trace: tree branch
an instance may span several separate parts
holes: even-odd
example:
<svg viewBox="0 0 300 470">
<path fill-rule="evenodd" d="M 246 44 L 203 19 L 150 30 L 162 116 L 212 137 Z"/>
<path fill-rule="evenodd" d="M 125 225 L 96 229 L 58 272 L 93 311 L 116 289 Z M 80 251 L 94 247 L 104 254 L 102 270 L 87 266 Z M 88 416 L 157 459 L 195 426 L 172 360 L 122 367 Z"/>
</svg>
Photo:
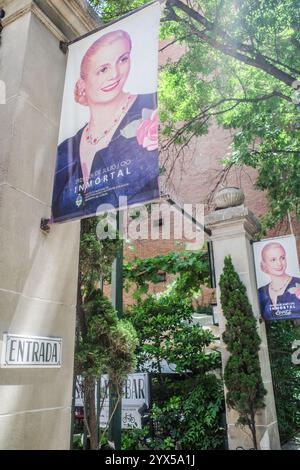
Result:
<svg viewBox="0 0 300 470">
<path fill-rule="evenodd" d="M 179 41 L 179 39 L 177 38 L 175 39 L 160 49 L 159 48 L 159 52 L 162 52 L 163 51 L 172 45 Z"/>
<path fill-rule="evenodd" d="M 188 131 L 189 127 L 197 121 L 201 119 L 203 120 L 201 126 L 205 125 L 209 118 L 218 115 L 223 114 L 233 109 L 242 103 L 257 103 L 261 101 L 267 100 L 277 96 L 285 99 L 292 103 L 290 98 L 284 95 L 280 92 L 275 89 L 272 93 L 266 94 L 258 97 L 252 98 L 224 98 L 215 103 L 214 103 L 207 107 L 198 114 L 191 119 L 184 125 L 178 130 L 175 133 L 166 145 L 162 146 L 163 151 L 167 149 L 186 131 Z M 225 103 L 230 103 L 228 102 L 233 102 L 234 104 L 228 108 L 215 112 L 209 113 L 212 109 L 216 108 Z"/>
<path fill-rule="evenodd" d="M 183 23 L 196 35 L 215 49 L 246 64 L 262 70 L 291 87 L 296 78 L 290 75 L 267 61 L 265 56 L 251 46 L 243 43 L 233 38 L 215 24 L 210 22 L 202 15 L 179 0 L 168 0 L 167 4 L 168 6 L 170 19 L 176 21 Z M 174 10 L 174 6 L 178 8 L 204 27 L 204 30 L 198 30 L 192 22 L 189 22 L 178 16 Z M 217 33 L 218 36 L 224 40 L 224 43 L 221 42 L 207 34 L 207 32 Z"/>
<path fill-rule="evenodd" d="M 268 60 L 281 66 L 282 67 L 289 69 L 291 72 L 297 74 L 295 75 L 300 75 L 300 70 L 298 70 L 278 60 L 276 60 L 266 55 L 263 56 Z"/>
</svg>

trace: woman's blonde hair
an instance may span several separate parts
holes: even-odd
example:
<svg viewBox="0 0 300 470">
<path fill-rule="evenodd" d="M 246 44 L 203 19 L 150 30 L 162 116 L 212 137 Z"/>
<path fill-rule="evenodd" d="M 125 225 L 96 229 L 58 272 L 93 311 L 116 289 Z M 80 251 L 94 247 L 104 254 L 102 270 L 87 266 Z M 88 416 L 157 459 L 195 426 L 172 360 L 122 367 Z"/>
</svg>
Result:
<svg viewBox="0 0 300 470">
<path fill-rule="evenodd" d="M 80 79 L 76 82 L 74 92 L 74 97 L 76 102 L 82 105 L 86 106 L 88 105 L 85 92 L 85 86 L 84 81 L 86 77 L 88 65 L 91 58 L 97 51 L 99 48 L 105 44 L 110 44 L 119 39 L 125 39 L 128 41 L 130 48 L 130 52 L 132 47 L 132 42 L 130 36 L 126 31 L 122 30 L 117 30 L 108 33 L 102 36 L 93 43 L 89 48 L 85 54 L 82 60 L 80 70 Z"/>
</svg>

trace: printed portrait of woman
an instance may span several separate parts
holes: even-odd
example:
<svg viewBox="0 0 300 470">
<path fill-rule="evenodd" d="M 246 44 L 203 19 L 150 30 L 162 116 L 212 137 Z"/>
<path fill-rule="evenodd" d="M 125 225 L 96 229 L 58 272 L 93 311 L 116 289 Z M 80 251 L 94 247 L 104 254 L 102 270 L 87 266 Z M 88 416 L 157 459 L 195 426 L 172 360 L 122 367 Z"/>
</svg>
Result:
<svg viewBox="0 0 300 470">
<path fill-rule="evenodd" d="M 295 318 L 299 318 L 300 314 L 300 278 L 292 275 L 288 268 L 286 250 L 281 242 L 272 241 L 264 245 L 260 254 L 260 270 L 268 276 L 269 282 L 258 289 L 259 300 L 261 308 L 261 313 L 265 320 L 274 320 Z"/>
<path fill-rule="evenodd" d="M 120 197 L 126 197 L 128 206 L 159 198 L 158 177 L 158 128 L 157 93 L 135 94 L 124 90 L 131 68 L 132 39 L 128 33 L 120 28 L 102 35 L 86 51 L 81 61 L 80 74 L 74 86 L 74 100 L 78 105 L 89 108 L 89 119 L 75 134 L 61 142 L 58 148 L 52 204 L 52 215 L 54 222 L 83 217 L 95 214 L 101 204 L 109 204 L 118 209 Z"/>
</svg>

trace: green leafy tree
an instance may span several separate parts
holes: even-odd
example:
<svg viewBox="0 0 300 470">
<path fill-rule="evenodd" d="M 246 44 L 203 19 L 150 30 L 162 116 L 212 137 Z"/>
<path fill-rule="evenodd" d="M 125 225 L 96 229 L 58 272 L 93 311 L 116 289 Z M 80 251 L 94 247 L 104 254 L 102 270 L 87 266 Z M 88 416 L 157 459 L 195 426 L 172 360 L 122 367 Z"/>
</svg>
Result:
<svg viewBox="0 0 300 470">
<path fill-rule="evenodd" d="M 139 370 L 150 371 L 156 375 L 152 380 L 152 396 L 153 404 L 150 414 L 150 424 L 141 431 L 128 431 L 123 445 L 134 445 L 138 448 L 145 447 L 155 449 L 197 449 L 220 448 L 223 444 L 223 431 L 220 418 L 223 405 L 221 381 L 211 372 L 220 369 L 220 353 L 207 350 L 215 338 L 211 332 L 192 322 L 192 294 L 199 291 L 200 285 L 208 281 L 208 272 L 207 253 L 203 252 L 196 253 L 183 251 L 146 259 L 136 259 L 126 265 L 124 272 L 128 282 L 137 286 L 137 291 L 142 286 L 148 288 L 152 282 L 157 282 L 157 271 L 162 269 L 177 276 L 164 292 L 154 295 L 139 296 L 136 304 L 127 309 L 126 315 L 132 322 L 138 334 L 139 343 L 137 354 Z M 167 363 L 175 373 L 170 376 L 161 373 L 163 363 Z"/>
<path fill-rule="evenodd" d="M 151 417 L 153 421 L 154 430 L 153 437 L 150 443 L 151 448 L 156 449 L 174 449 L 178 448 L 186 450 L 215 450 L 224 448 L 224 430 L 222 427 L 220 410 L 223 410 L 224 401 L 221 381 L 212 374 L 199 375 L 201 376 L 187 378 L 183 381 L 166 381 L 164 385 L 169 393 L 161 397 L 161 387 L 154 387 L 154 393 L 156 393 L 156 400 L 152 408 Z"/>
<path fill-rule="evenodd" d="M 101 17 L 101 20 L 106 23 L 126 14 L 134 9 L 139 7 L 145 3 L 147 3 L 151 0 L 90 0 L 91 5 L 93 5 Z"/>
<path fill-rule="evenodd" d="M 275 321 L 267 323 L 267 331 L 270 361 L 271 367 L 279 431 L 281 443 L 285 443 L 294 438 L 299 433 L 300 425 L 300 371 L 299 364 L 294 364 L 292 360 L 293 346 L 294 341 L 300 339 L 300 329 L 299 325 L 295 325 L 294 321 L 286 320 L 284 321 Z"/>
<path fill-rule="evenodd" d="M 147 368 L 151 363 L 151 369 L 161 373 L 161 365 L 164 359 L 169 364 L 176 364 L 176 372 L 184 374 L 186 370 L 190 370 L 193 374 L 199 374 L 204 373 L 219 366 L 220 362 L 219 354 L 215 353 L 207 355 L 204 351 L 214 339 L 213 335 L 209 330 L 204 330 L 198 325 L 192 325 L 191 320 L 193 311 L 191 303 L 188 299 L 181 299 L 171 291 L 157 296 L 151 295 L 137 305 L 133 306 L 127 314 L 131 320 L 137 332 L 140 345 L 138 351 L 139 364 L 141 369 Z"/>
<path fill-rule="evenodd" d="M 159 92 L 160 106 L 162 160 L 168 162 L 184 157 L 184 150 L 192 138 L 206 133 L 213 120 L 234 132 L 232 151 L 225 158 L 226 166 L 212 187 L 217 186 L 226 176 L 231 168 L 237 166 L 250 166 L 258 169 L 257 188 L 268 191 L 269 211 L 264 220 L 264 227 L 271 227 L 290 211 L 299 216 L 299 205 L 300 187 L 299 183 L 300 147 L 299 136 L 300 118 L 299 114 L 300 66 L 300 5 L 298 0 L 195 0 L 189 3 L 178 0 L 167 0 L 162 24 L 161 37 L 168 40 L 170 45 L 184 44 L 186 52 L 175 62 L 169 61 L 161 72 Z M 95 0 L 104 21 L 112 20 L 143 4 L 148 0 Z M 168 171 L 172 171 L 173 165 L 167 164 Z"/>
<path fill-rule="evenodd" d="M 123 378 L 135 368 L 136 361 L 134 353 L 137 343 L 137 337 L 131 323 L 125 320 L 118 320 L 117 314 L 110 303 L 104 296 L 100 287 L 101 281 L 109 277 L 111 264 L 116 255 L 119 240 L 99 240 L 96 234 L 97 224 L 102 223 L 101 219 L 95 218 L 81 220 L 81 230 L 78 287 L 77 304 L 77 316 L 75 362 L 75 374 L 83 376 L 83 381 L 85 420 L 86 427 L 90 436 L 91 449 L 98 449 L 98 434 L 95 405 L 95 380 L 102 374 L 109 374 L 111 384 L 120 389 Z"/>
<path fill-rule="evenodd" d="M 170 63 L 162 73 L 160 89 L 161 107 L 161 118 L 164 124 L 166 137 L 163 147 L 166 153 L 176 144 L 182 147 L 193 137 L 205 133 L 213 120 L 234 131 L 232 150 L 226 159 L 227 168 L 238 165 L 247 165 L 258 169 L 257 187 L 263 190 L 268 189 L 269 212 L 264 221 L 265 227 L 270 227 L 284 216 L 288 210 L 299 215 L 299 160 L 300 153 L 299 130 L 299 97 L 296 92 L 300 85 L 297 81 L 300 75 L 300 32 L 299 28 L 300 8 L 298 0 L 216 0 L 185 2 L 178 0 L 168 0 L 167 13 L 162 32 L 163 36 L 188 45 L 188 52 L 174 64 Z M 184 126 L 178 126 L 179 121 L 185 121 Z M 225 169 L 221 179 L 227 174 Z"/>
<path fill-rule="evenodd" d="M 137 303 L 129 309 L 127 313 L 134 325 L 138 334 L 140 344 L 139 351 L 139 361 L 141 365 L 150 360 L 154 369 L 159 373 L 161 361 L 165 360 L 169 363 L 176 363 L 178 373 L 189 369 L 196 373 L 205 372 L 215 366 L 218 359 L 216 355 L 205 355 L 204 350 L 213 340 L 213 334 L 191 323 L 193 311 L 192 301 L 193 295 L 201 290 L 201 286 L 209 283 L 209 275 L 208 256 L 205 250 L 197 252 L 184 250 L 144 259 L 138 257 L 124 266 L 124 276 L 128 286 L 134 284 L 136 288 L 136 295 Z M 140 295 L 147 293 L 151 283 L 159 282 L 158 270 L 173 274 L 176 278 L 161 294 L 149 295 L 144 298 Z"/>
<path fill-rule="evenodd" d="M 227 346 L 230 356 L 225 366 L 224 377 L 225 383 L 228 390 L 226 400 L 228 406 L 238 411 L 239 415 L 238 423 L 249 427 L 252 436 L 254 448 L 257 449 L 257 442 L 255 420 L 255 415 L 257 411 L 265 406 L 264 397 L 267 392 L 264 388 L 262 380 L 258 353 L 261 340 L 257 332 L 256 321 L 250 304 L 247 295 L 246 289 L 235 270 L 230 255 L 224 259 L 224 269 L 220 278 L 221 300 L 222 310 L 227 321 L 223 339 Z"/>
<path fill-rule="evenodd" d="M 203 249 L 201 252 L 195 251 L 182 250 L 168 253 L 169 254 L 147 258 L 136 258 L 132 261 L 127 263 L 124 267 L 124 275 L 127 287 L 133 284 L 137 287 L 134 295 L 137 300 L 141 298 L 141 295 L 147 293 L 150 285 L 160 282 L 159 271 L 177 276 L 176 282 L 173 287 L 178 295 L 190 298 L 193 293 L 199 292 L 200 284 L 204 285 L 209 283 L 209 267 L 207 250 Z"/>
</svg>

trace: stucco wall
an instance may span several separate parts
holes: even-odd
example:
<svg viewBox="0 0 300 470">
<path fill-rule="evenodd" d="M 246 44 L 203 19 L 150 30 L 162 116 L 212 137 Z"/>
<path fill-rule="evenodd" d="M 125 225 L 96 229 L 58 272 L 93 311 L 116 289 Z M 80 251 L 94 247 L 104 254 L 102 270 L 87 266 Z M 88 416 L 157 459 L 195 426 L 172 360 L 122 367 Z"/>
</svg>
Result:
<svg viewBox="0 0 300 470">
<path fill-rule="evenodd" d="M 68 449 L 70 440 L 71 405 L 72 393 L 77 282 L 80 224 L 75 222 L 52 226 L 48 236 L 40 231 L 41 217 L 49 217 L 63 89 L 67 58 L 59 48 L 59 39 L 66 39 L 64 32 L 59 30 L 51 18 L 51 7 L 48 16 L 39 10 L 36 1 L 0 1 L 0 6 L 6 10 L 0 50 L 0 79 L 5 81 L 7 90 L 6 104 L 0 106 L 0 272 L 0 355 L 3 344 L 2 340 L 4 332 L 34 336 L 54 336 L 63 338 L 61 369 L 0 369 L 0 449 Z M 74 17 L 73 37 L 86 32 L 95 24 L 94 19 L 89 19 L 87 10 L 83 9 L 84 21 Z M 72 16 L 64 19 L 62 7 L 67 7 L 69 2 L 60 0 L 61 13 L 60 22 L 72 24 Z M 80 10 L 82 2 L 74 2 Z M 46 1 L 50 7 L 53 2 Z"/>
</svg>

